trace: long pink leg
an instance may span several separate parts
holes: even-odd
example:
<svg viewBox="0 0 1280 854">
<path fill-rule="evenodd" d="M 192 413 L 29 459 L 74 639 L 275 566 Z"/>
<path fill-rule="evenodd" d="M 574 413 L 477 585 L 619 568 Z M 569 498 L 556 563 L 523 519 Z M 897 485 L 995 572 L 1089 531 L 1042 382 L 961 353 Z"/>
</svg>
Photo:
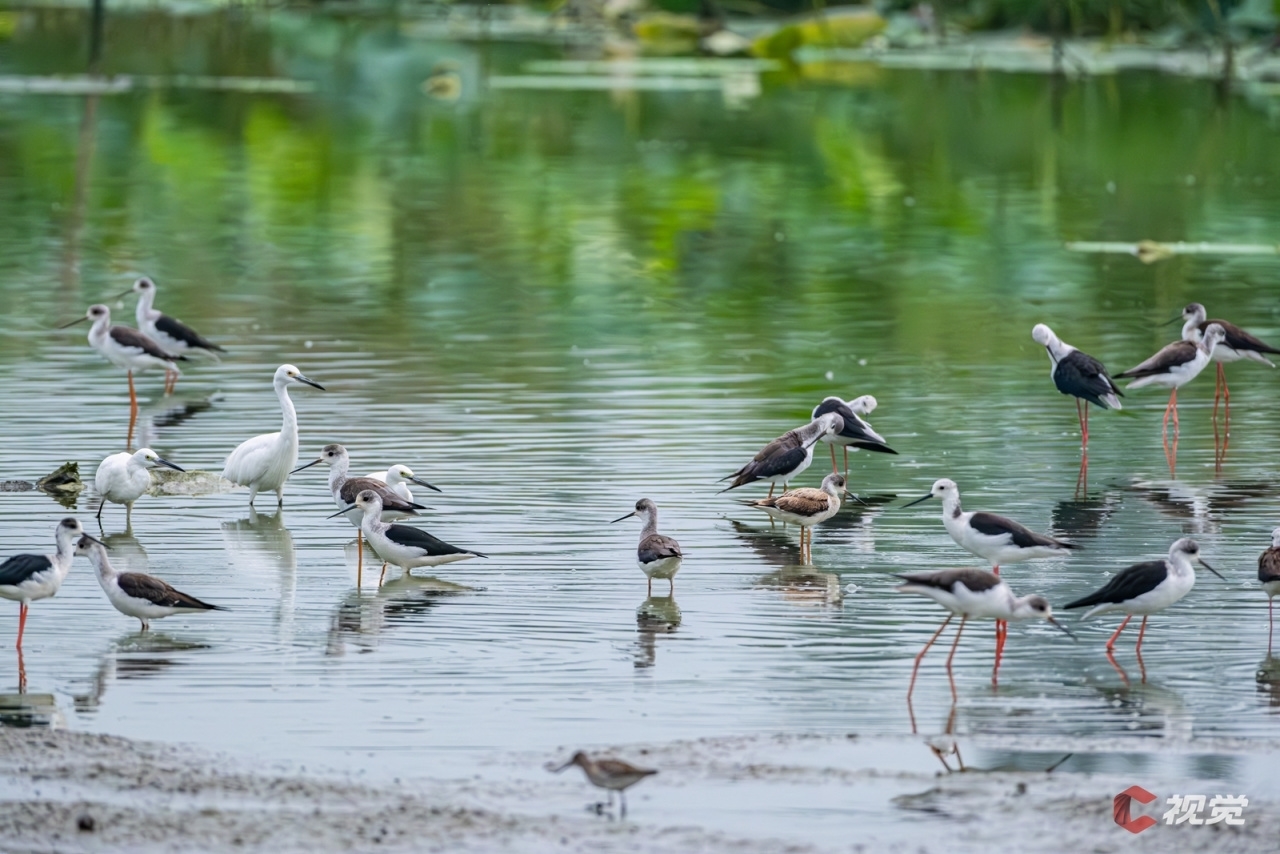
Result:
<svg viewBox="0 0 1280 854">
<path fill-rule="evenodd" d="M 1106 649 L 1109 651 L 1113 649 L 1119 636 L 1133 616 L 1128 614 L 1106 644 Z"/>
<path fill-rule="evenodd" d="M 947 659 L 946 666 L 947 671 L 953 698 L 953 703 L 957 701 L 958 697 L 952 670 L 952 662 L 954 658 L 963 629 L 967 620 L 967 615 L 965 615 L 960 622 L 950 653 Z"/>
<path fill-rule="evenodd" d="M 1140 655 L 1141 646 L 1145 633 L 1145 629 L 1147 624 L 1148 616 L 1145 615 L 1140 626 L 1140 631 L 1135 650 L 1136 653 Z"/>
<path fill-rule="evenodd" d="M 939 627 L 924 647 L 915 658 L 914 664 L 907 697 L 909 703 L 913 692 L 919 668 L 924 656 L 953 618 L 954 614 L 948 614 L 947 618 Z"/>
<path fill-rule="evenodd" d="M 835 453 L 834 448 L 834 444 L 829 444 L 831 458 L 833 469 L 832 468 L 833 474 L 838 472 L 837 466 L 837 462 Z"/>
<path fill-rule="evenodd" d="M 1272 649 L 1272 639 L 1274 628 L 1274 599 L 1269 596 L 1269 623 L 1268 646 L 1268 655 L 1270 656 Z"/>
<path fill-rule="evenodd" d="M 28 611 L 28 603 L 22 602 L 20 605 L 20 618 L 16 644 L 16 648 L 20 651 L 22 647 L 22 642 Z"/>
</svg>

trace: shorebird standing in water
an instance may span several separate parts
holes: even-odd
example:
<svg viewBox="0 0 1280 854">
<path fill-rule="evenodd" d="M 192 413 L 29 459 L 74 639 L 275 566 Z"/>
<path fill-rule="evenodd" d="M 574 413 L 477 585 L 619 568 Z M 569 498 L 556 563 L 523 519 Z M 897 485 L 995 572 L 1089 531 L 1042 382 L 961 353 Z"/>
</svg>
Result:
<svg viewBox="0 0 1280 854">
<path fill-rule="evenodd" d="M 303 376 L 296 366 L 285 364 L 277 368 L 273 376 L 273 386 L 283 414 L 282 429 L 278 432 L 260 435 L 243 442 L 228 455 L 221 476 L 235 484 L 249 486 L 249 500 L 251 507 L 259 491 L 276 491 L 279 508 L 283 506 L 283 487 L 297 462 L 299 444 L 297 415 L 287 390 L 289 384 L 302 383 L 324 391 L 323 386 Z"/>
<path fill-rule="evenodd" d="M 1046 324 L 1037 324 L 1032 331 L 1033 340 L 1045 347 L 1051 362 L 1051 377 L 1059 393 L 1075 397 L 1082 442 L 1082 452 L 1087 454 L 1089 436 L 1088 423 L 1088 407 L 1090 403 L 1104 409 L 1122 409 L 1119 397 L 1124 395 L 1111 379 L 1102 363 L 1091 356 L 1060 340 Z"/>
<path fill-rule="evenodd" d="M 976 569 L 946 569 L 896 575 L 906 583 L 896 588 L 900 592 L 919 594 L 932 599 L 951 612 L 915 659 L 907 697 L 909 705 L 921 660 L 955 615 L 962 616 L 946 665 L 953 701 L 958 699 L 952 671 L 952 663 L 964 626 L 969 619 L 993 619 L 1006 622 L 1033 619 L 1045 620 L 1073 638 L 1072 633 L 1053 618 L 1052 609 L 1046 599 L 1040 595 L 1015 596 L 1006 583 L 993 573 Z"/>
<path fill-rule="evenodd" d="M 619 759 L 607 758 L 594 759 L 582 751 L 577 751 L 569 761 L 560 766 L 549 769 L 557 774 L 575 765 L 581 768 L 590 782 L 595 786 L 608 791 L 609 805 L 612 805 L 614 791 L 618 794 L 620 801 L 620 816 L 625 818 L 626 812 L 625 790 L 646 778 L 658 773 L 657 770 L 638 767 Z"/>
<path fill-rule="evenodd" d="M 79 521 L 74 517 L 66 517 L 58 525 L 55 532 L 56 552 L 47 555 L 21 554 L 8 558 L 0 567 L 0 597 L 20 603 L 19 621 L 16 644 L 16 648 L 20 651 L 30 602 L 55 596 L 68 573 L 74 559 L 76 540 L 82 536 L 88 537 Z"/>
<path fill-rule="evenodd" d="M 1106 644 L 1107 655 L 1123 678 L 1123 673 L 1115 662 L 1113 652 L 1116 640 L 1135 614 L 1143 616 L 1135 651 L 1145 679 L 1145 670 L 1141 658 L 1141 648 L 1149 615 L 1165 609 L 1185 597 L 1195 585 L 1194 560 L 1219 577 L 1223 577 L 1200 557 L 1200 547 L 1194 539 L 1180 538 L 1171 545 L 1166 559 L 1134 564 L 1120 571 L 1099 590 L 1065 605 L 1064 609 L 1089 608 L 1081 617 L 1082 621 L 1092 616 L 1117 611 L 1125 613 L 1125 618 Z"/>
<path fill-rule="evenodd" d="M 802 488 L 788 491 L 777 497 L 744 502 L 748 506 L 762 510 L 779 521 L 792 522 L 800 526 L 801 560 L 812 562 L 812 528 L 835 515 L 840 510 L 842 497 L 848 493 L 845 476 L 836 473 L 825 476 L 820 489 Z"/>
<path fill-rule="evenodd" d="M 1269 598 L 1269 616 L 1268 655 L 1271 654 L 1274 623 L 1273 598 L 1280 594 L 1280 526 L 1272 530 L 1272 546 L 1263 552 L 1259 559 L 1258 566 L 1258 579 Z"/>
<path fill-rule="evenodd" d="M 733 478 L 733 482 L 721 492 L 725 492 L 756 481 L 768 481 L 770 485 L 769 497 L 772 497 L 776 485 L 781 482 L 785 490 L 790 480 L 811 466 L 814 452 L 813 445 L 822 438 L 840 432 L 844 426 L 843 419 L 835 413 L 827 413 L 817 417 L 807 425 L 790 431 L 769 443 L 748 463 L 731 475 L 720 480 Z"/>
<path fill-rule="evenodd" d="M 97 515 L 100 527 L 103 509 L 108 502 L 126 505 L 126 528 L 130 527 L 132 504 L 151 487 L 150 469 L 160 465 L 180 472 L 185 470 L 159 456 L 156 452 L 148 448 L 142 448 L 132 454 L 122 452 L 108 456 L 99 464 L 94 477 L 94 485 L 102 500 Z"/>
<path fill-rule="evenodd" d="M 105 545 L 86 535 L 79 540 L 74 554 L 87 556 L 95 568 L 99 582 L 112 605 L 122 614 L 140 620 L 142 633 L 149 630 L 151 620 L 182 614 L 227 609 L 210 604 L 177 590 L 161 579 L 142 573 L 117 571 L 110 563 Z"/>
<path fill-rule="evenodd" d="M 155 341 L 140 331 L 121 325 L 112 325 L 110 311 L 106 305 L 97 304 L 89 307 L 84 316 L 65 324 L 61 328 L 66 328 L 87 320 L 93 321 L 88 336 L 89 344 L 112 364 L 127 371 L 130 400 L 130 422 L 126 445 L 131 444 L 133 431 L 138 413 L 138 403 L 132 374 L 152 368 L 163 368 L 167 372 L 180 373 L 174 362 L 178 360 L 186 360 L 185 356 L 168 352 Z"/>
<path fill-rule="evenodd" d="M 1210 361 L 1217 345 L 1225 339 L 1225 329 L 1217 323 L 1209 325 L 1201 340 L 1197 342 L 1181 340 L 1167 345 L 1154 355 L 1133 368 L 1117 374 L 1116 378 L 1130 378 L 1135 380 L 1126 386 L 1126 390 L 1132 390 L 1152 385 L 1157 385 L 1172 389 L 1162 424 L 1162 438 L 1171 473 L 1175 468 L 1179 428 L 1177 405 L 1177 390 L 1198 376 Z M 1171 415 L 1173 420 L 1173 440 L 1171 446 L 1168 436 L 1168 425 Z"/>
<path fill-rule="evenodd" d="M 669 595 L 674 595 L 674 578 L 681 565 L 683 554 L 676 539 L 657 533 L 657 506 L 647 497 L 636 502 L 635 510 L 612 521 L 614 523 L 633 517 L 638 517 L 643 524 L 637 551 L 637 563 L 648 579 L 648 595 L 652 597 L 652 580 L 656 578 L 668 580 L 670 585 Z"/>
<path fill-rule="evenodd" d="M 207 340 L 180 321 L 153 308 L 156 291 L 155 283 L 148 276 L 137 279 L 130 290 L 118 295 L 117 299 L 131 293 L 137 293 L 136 318 L 138 327 L 168 352 L 180 356 L 190 353 L 203 353 L 218 361 L 218 353 L 226 353 L 223 348 Z M 178 377 L 176 370 L 166 372 L 165 394 L 172 393 Z"/>
<path fill-rule="evenodd" d="M 863 395 L 849 401 L 844 401 L 838 397 L 828 396 L 812 411 L 811 418 L 816 419 L 829 412 L 839 415 L 843 422 L 842 429 L 835 433 L 823 436 L 821 441 L 829 443 L 834 474 L 837 470 L 834 448 L 838 445 L 844 447 L 844 470 L 847 478 L 849 448 L 897 455 L 896 451 L 889 447 L 885 439 L 873 429 L 861 416 L 873 412 L 879 404 L 873 395 Z"/>
<path fill-rule="evenodd" d="M 1224 331 L 1224 338 L 1212 351 L 1211 360 L 1217 364 L 1214 406 L 1214 419 L 1216 423 L 1219 398 L 1223 399 L 1228 420 L 1230 397 L 1223 364 L 1246 359 L 1274 368 L 1275 364 L 1266 355 L 1280 354 L 1280 349 L 1275 348 L 1235 325 L 1220 319 L 1209 320 L 1204 305 L 1190 302 L 1183 310 L 1179 318 L 1174 318 L 1170 323 L 1183 319 L 1182 339 L 1193 344 L 1200 342 L 1211 325 L 1219 325 Z"/>
<path fill-rule="evenodd" d="M 386 563 L 400 566 L 407 576 L 414 567 L 439 565 L 488 555 L 472 550 L 453 546 L 420 529 L 405 525 L 390 524 L 381 520 L 384 503 L 379 493 L 371 489 L 366 489 L 357 494 L 353 507 L 345 507 L 328 518 L 347 514 L 355 507 L 362 512 L 361 529 L 371 548 L 384 562 L 383 573 L 378 582 L 382 585 Z"/>
<path fill-rule="evenodd" d="M 910 507 L 932 498 L 940 498 L 943 503 L 942 522 L 953 540 L 964 549 L 989 561 L 993 568 L 993 573 L 998 576 L 1001 565 L 1029 560 L 1065 555 L 1077 545 L 1033 532 L 1014 520 L 988 512 L 966 512 L 961 509 L 959 488 L 952 480 L 944 478 L 936 481 L 928 494 L 904 506 Z M 998 672 L 1007 633 L 1006 620 L 997 618 L 994 681 Z"/>
</svg>

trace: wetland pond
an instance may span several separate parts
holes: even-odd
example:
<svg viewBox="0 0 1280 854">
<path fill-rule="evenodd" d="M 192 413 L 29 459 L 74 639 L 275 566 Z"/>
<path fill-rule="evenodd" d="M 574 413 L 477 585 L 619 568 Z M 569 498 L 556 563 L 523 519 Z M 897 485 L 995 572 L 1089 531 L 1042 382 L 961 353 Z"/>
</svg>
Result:
<svg viewBox="0 0 1280 854">
<path fill-rule="evenodd" d="M 1158 772 L 1280 799 L 1280 662 L 1267 656 L 1267 605 L 1255 564 L 1280 519 L 1280 372 L 1249 363 L 1232 364 L 1230 450 L 1215 459 L 1210 373 L 1183 390 L 1176 478 L 1160 446 L 1161 391 L 1133 391 L 1121 412 L 1094 412 L 1086 482 L 1072 402 L 1052 389 L 1046 353 L 1029 336 L 1038 321 L 1120 372 L 1177 336 L 1161 324 L 1192 300 L 1274 342 L 1280 339 L 1280 259 L 1273 255 L 1187 255 L 1146 264 L 1131 256 L 1070 252 L 1067 242 L 1161 240 L 1269 244 L 1280 231 L 1276 112 L 1240 97 L 1219 102 L 1212 84 L 1141 73 L 1052 84 L 1048 77 L 829 67 L 817 74 L 767 70 L 731 87 L 488 86 L 566 57 L 558 46 L 430 40 L 391 23 L 281 13 L 114 17 L 108 32 L 108 73 L 307 79 L 312 92 L 243 92 L 172 86 L 100 96 L 0 93 L 0 400 L 6 445 L 0 479 L 34 479 L 71 459 L 85 475 L 126 444 L 126 379 L 87 346 L 83 328 L 54 329 L 100 300 L 131 325 L 134 301 L 114 298 L 142 273 L 157 280 L 159 305 L 229 350 L 222 363 L 192 363 L 169 399 L 157 374 L 140 377 L 139 441 L 182 467 L 216 472 L 237 442 L 280 425 L 270 372 L 289 361 L 328 389 L 295 388 L 304 462 L 330 441 L 346 444 L 358 474 L 402 462 L 437 486 L 422 523 L 439 537 L 489 554 L 436 572 L 459 591 L 415 579 L 356 585 L 354 531 L 333 513 L 321 466 L 292 477 L 280 512 L 267 494 L 250 510 L 246 491 L 143 497 L 126 531 L 121 506 L 104 511 L 105 539 L 118 566 L 151 572 L 229 612 L 162 620 L 147 635 L 108 605 L 87 562 L 78 560 L 57 598 L 33 605 L 25 633 L 25 696 L 11 648 L 18 607 L 0 608 L 0 720 L 198 746 L 239 758 L 393 778 L 547 777 L 540 764 L 578 748 L 782 734 L 877 737 L 853 762 L 924 774 L 938 767 L 913 731 L 904 696 L 914 656 L 944 616 L 931 601 L 893 593 L 893 572 L 981 564 L 949 540 L 935 503 L 901 509 L 942 476 L 959 483 L 967 509 L 991 509 L 1082 545 L 1075 556 L 1008 567 L 1009 584 L 1062 606 L 1130 563 L 1161 557 L 1175 538 L 1193 535 L 1226 582 L 1203 572 L 1190 596 L 1150 622 L 1140 682 L 1129 631 L 1117 651 L 1128 685 L 1102 652 L 1117 619 L 1066 620 L 1078 644 L 1043 624 L 1012 626 L 998 690 L 990 686 L 991 626 L 972 625 L 956 656 L 955 737 L 978 745 L 966 759 L 976 767 L 1042 768 L 1073 751 L 1062 771 Z M 877 397 L 870 421 L 900 455 L 852 454 L 849 487 L 863 499 L 815 530 L 812 566 L 801 566 L 796 529 L 777 527 L 716 484 L 829 395 Z M 816 785 L 794 801 L 652 783 L 633 791 L 632 813 L 760 836 L 788 832 L 801 841 L 836 844 L 854 813 L 893 838 L 912 839 L 914 813 L 854 805 Z M 76 72 L 84 19 L 40 11 L 18 13 L 0 41 L 0 75 Z M 686 555 L 673 595 L 646 598 L 633 521 L 609 524 L 648 496 Z M 0 494 L 4 554 L 48 551 L 63 508 L 38 492 Z M 913 707 L 923 736 L 941 734 L 952 711 L 941 651 L 922 667 Z M 578 811 L 586 785 L 553 777 L 561 793 L 527 809 Z M 457 76 L 458 92 L 433 99 L 420 84 L 442 66 Z M 816 485 L 830 465 L 823 447 L 796 485 Z M 96 532 L 91 488 L 74 510 Z"/>
</svg>

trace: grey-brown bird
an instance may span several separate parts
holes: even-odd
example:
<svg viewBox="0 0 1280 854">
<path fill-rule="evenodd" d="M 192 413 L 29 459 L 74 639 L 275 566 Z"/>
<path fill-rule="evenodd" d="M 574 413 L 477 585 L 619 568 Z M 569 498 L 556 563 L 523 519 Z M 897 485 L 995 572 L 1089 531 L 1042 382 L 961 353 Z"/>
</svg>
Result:
<svg viewBox="0 0 1280 854">
<path fill-rule="evenodd" d="M 769 481 L 770 485 L 769 497 L 773 497 L 774 487 L 781 482 L 785 489 L 790 480 L 808 468 L 812 462 L 815 443 L 824 437 L 839 433 L 844 427 L 844 422 L 840 415 L 833 413 L 823 413 L 805 426 L 789 431 L 771 442 L 755 455 L 752 460 L 737 471 L 721 480 L 734 479 L 721 493 L 757 481 Z"/>
<path fill-rule="evenodd" d="M 634 516 L 639 518 L 643 524 L 637 551 L 637 563 L 648 579 L 648 595 L 652 597 L 652 580 L 656 578 L 669 580 L 670 586 L 669 594 L 674 595 L 674 577 L 681 565 L 683 556 L 679 543 L 674 539 L 657 532 L 657 507 L 650 499 L 644 498 L 637 501 L 634 511 L 611 521 L 615 523 Z"/>
<path fill-rule="evenodd" d="M 594 785 L 609 791 L 609 806 L 613 801 L 613 793 L 617 792 L 621 803 L 620 814 L 625 817 L 626 811 L 625 790 L 646 778 L 659 772 L 654 769 L 640 768 L 622 760 L 610 758 L 593 759 L 584 751 L 577 751 L 567 763 L 552 769 L 556 774 L 574 765 L 581 768 L 590 782 Z"/>
<path fill-rule="evenodd" d="M 1269 598 L 1269 615 L 1268 656 L 1272 648 L 1272 638 L 1274 627 L 1274 597 L 1280 594 L 1280 526 L 1272 530 L 1272 546 L 1263 552 L 1259 559 L 1258 566 L 1258 579 Z"/>
<path fill-rule="evenodd" d="M 806 487 L 788 491 L 777 497 L 745 502 L 747 506 L 760 509 L 779 521 L 796 523 L 801 529 L 801 559 L 812 558 L 812 527 L 834 516 L 840 509 L 842 496 L 847 494 L 846 481 L 843 475 L 835 473 L 825 476 L 820 489 Z"/>
</svg>

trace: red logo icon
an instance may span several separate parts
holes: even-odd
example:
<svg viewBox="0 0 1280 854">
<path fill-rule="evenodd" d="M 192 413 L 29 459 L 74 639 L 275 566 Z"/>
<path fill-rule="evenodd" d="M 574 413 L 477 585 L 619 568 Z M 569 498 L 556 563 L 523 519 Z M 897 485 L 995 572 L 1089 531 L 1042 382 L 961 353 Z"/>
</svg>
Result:
<svg viewBox="0 0 1280 854">
<path fill-rule="evenodd" d="M 1131 801 L 1136 800 L 1141 804 L 1148 804 L 1156 799 L 1156 795 L 1138 786 L 1132 786 L 1114 797 L 1113 806 L 1114 822 L 1133 834 L 1138 834 L 1153 826 L 1157 823 L 1156 819 L 1149 816 L 1141 816 L 1131 819 L 1130 810 Z"/>
</svg>

